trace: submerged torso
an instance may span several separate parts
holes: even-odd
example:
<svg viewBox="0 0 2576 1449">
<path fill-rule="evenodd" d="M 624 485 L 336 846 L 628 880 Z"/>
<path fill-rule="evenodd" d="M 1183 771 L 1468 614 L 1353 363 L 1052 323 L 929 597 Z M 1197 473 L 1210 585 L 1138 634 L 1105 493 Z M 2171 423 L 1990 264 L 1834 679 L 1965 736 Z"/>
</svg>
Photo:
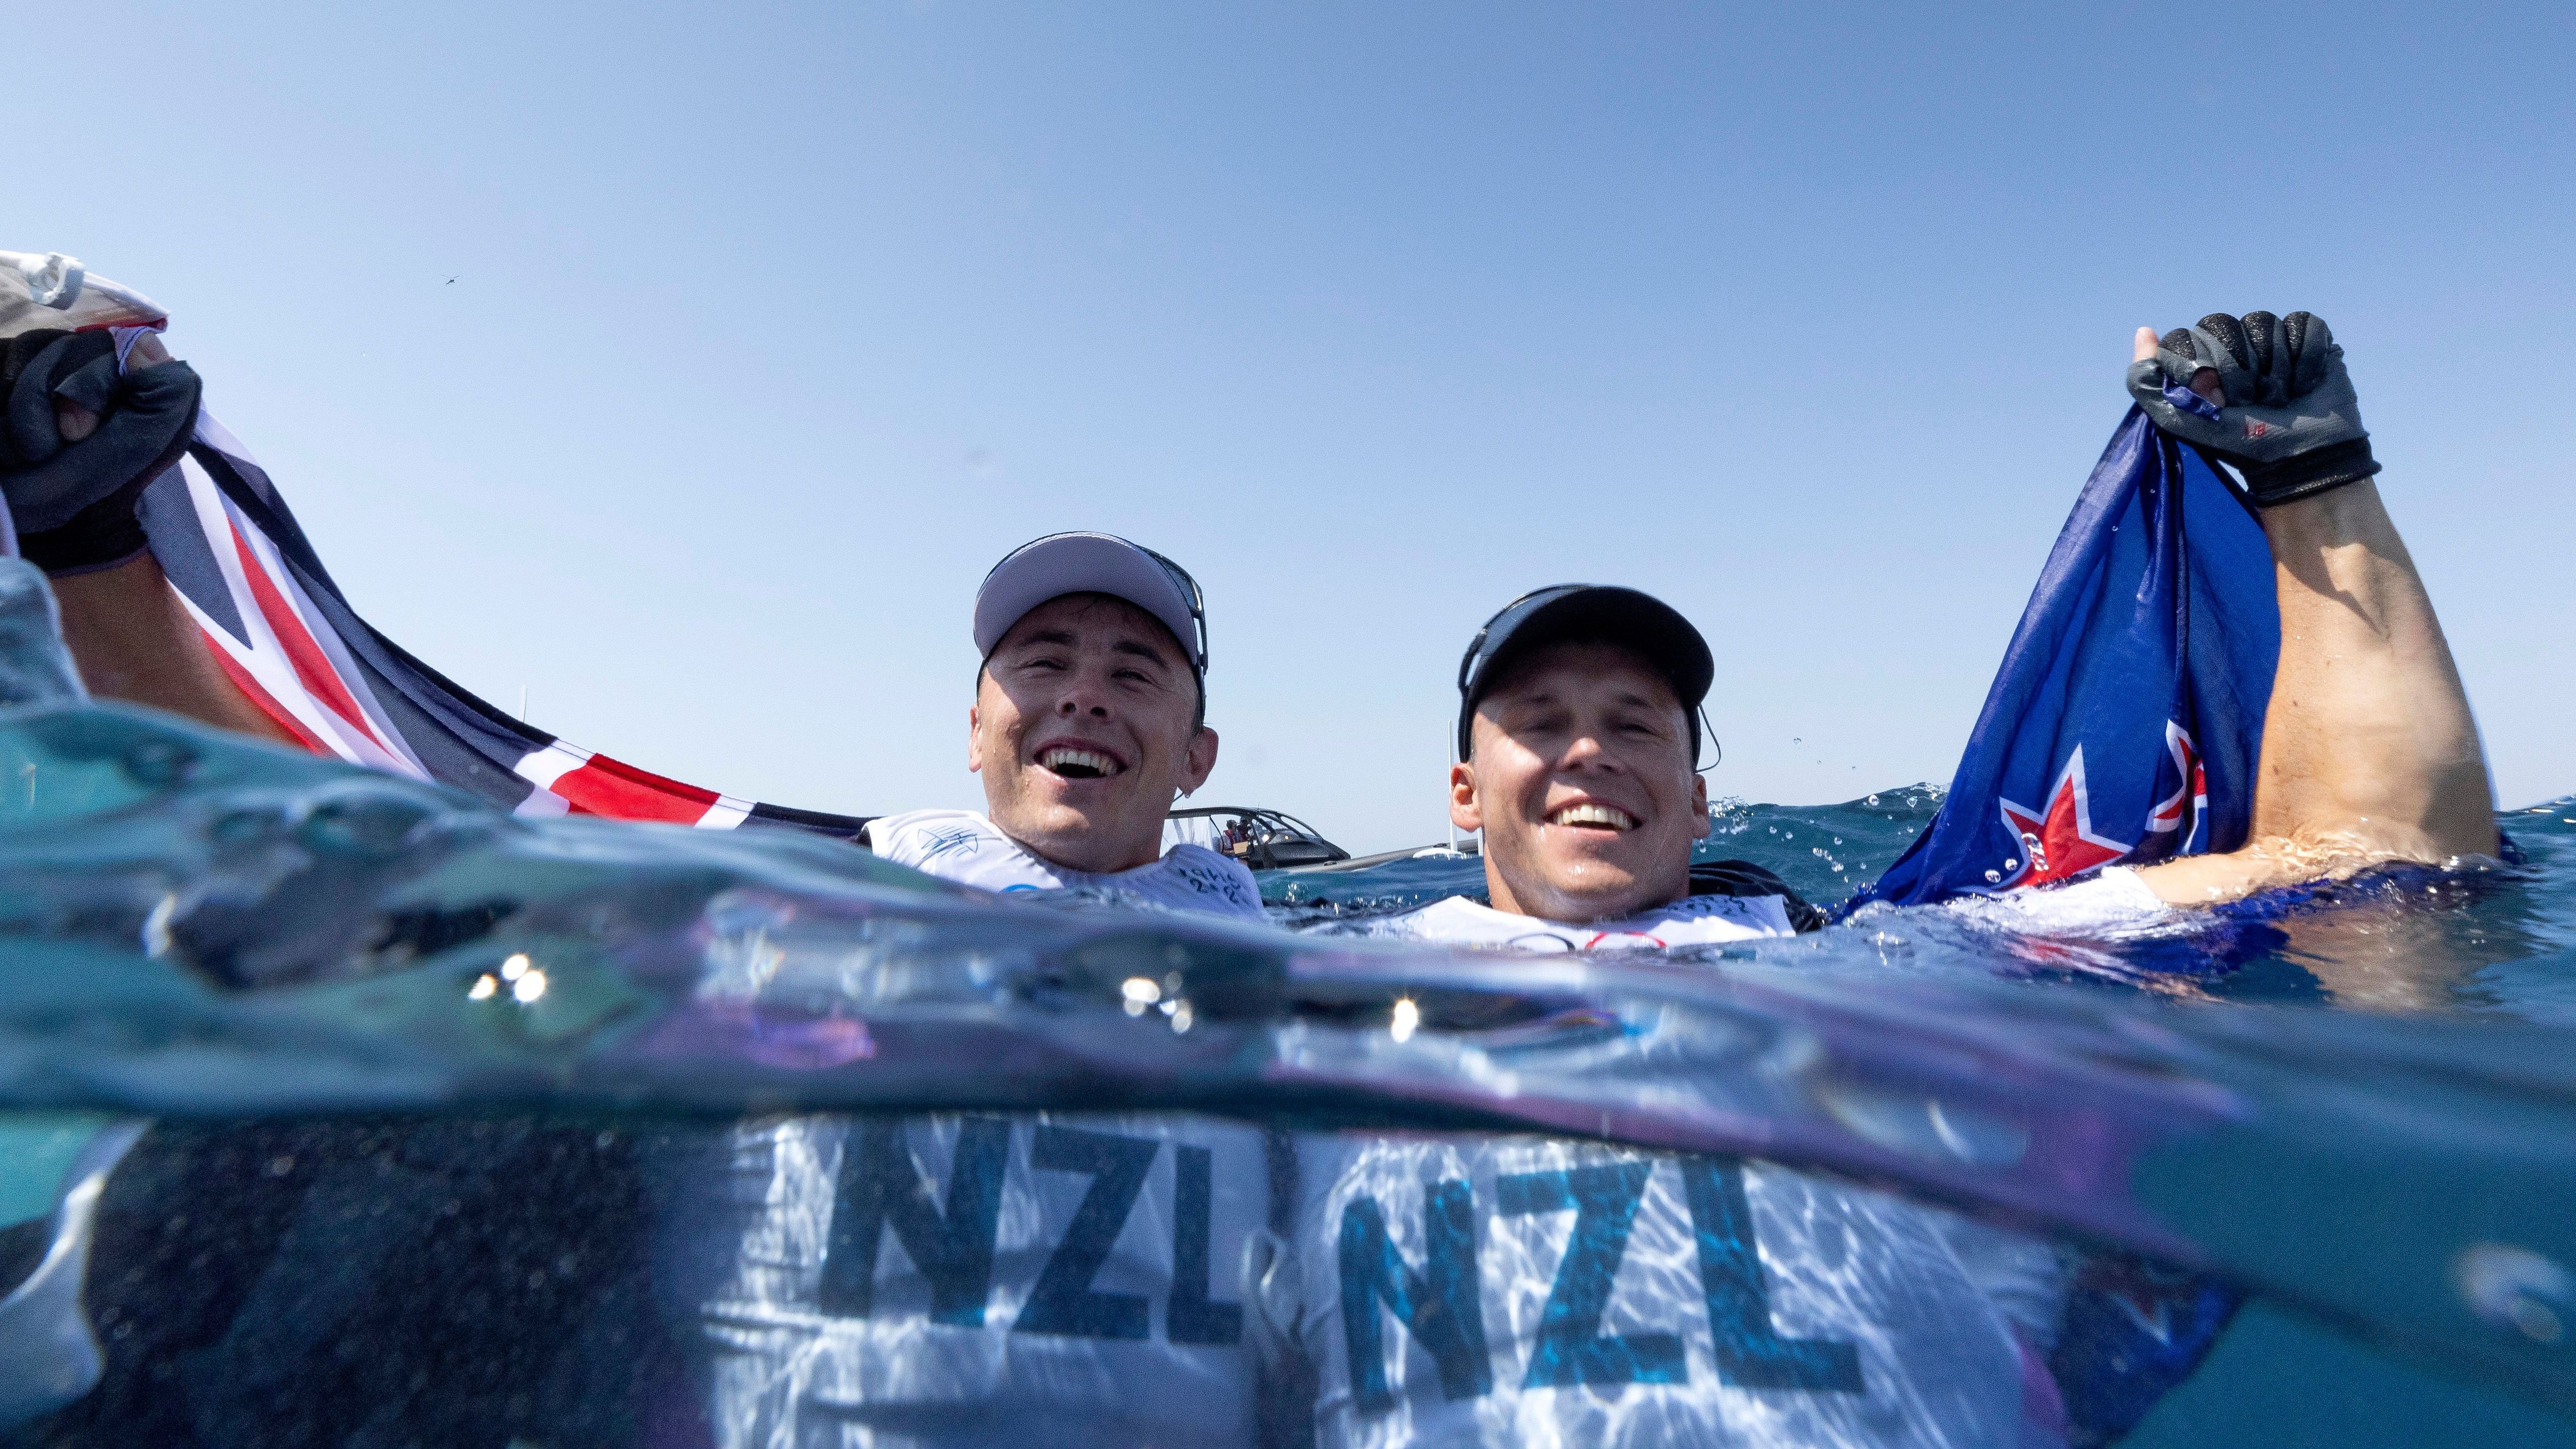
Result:
<svg viewBox="0 0 2576 1449">
<path fill-rule="evenodd" d="M 711 1414 L 720 1446 L 1010 1443 L 1017 1446 L 1242 1445 L 1255 1434 L 1254 1372 L 1245 1350 L 1240 1281 L 1247 1240 L 1268 1221 L 1270 1172 L 1261 1130 L 1210 1117 L 1039 1113 L 1004 1116 L 792 1116 L 737 1127 L 720 1159 L 695 1165 L 665 1240 L 675 1293 L 710 1363 Z M 883 857 L 965 885 L 1001 892 L 1068 891 L 1109 902 L 1261 920 L 1259 893 L 1242 865 L 1188 844 L 1137 870 L 1095 875 L 1044 862 L 972 812 L 921 811 L 872 822 L 869 842 Z"/>
</svg>

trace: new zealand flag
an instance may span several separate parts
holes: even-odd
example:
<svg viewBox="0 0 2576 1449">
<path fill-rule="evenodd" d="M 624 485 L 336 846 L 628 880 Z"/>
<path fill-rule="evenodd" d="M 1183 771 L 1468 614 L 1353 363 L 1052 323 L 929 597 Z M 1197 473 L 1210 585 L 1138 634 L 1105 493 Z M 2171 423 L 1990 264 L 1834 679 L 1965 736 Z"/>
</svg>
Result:
<svg viewBox="0 0 2576 1449">
<path fill-rule="evenodd" d="M 2280 647 L 2278 613 L 2269 547 L 2248 505 L 2197 451 L 2168 438 L 2133 408 L 2095 467 L 2049 558 L 2007 651 L 1941 810 L 1920 839 L 1844 910 L 1875 900 L 1916 904 L 2067 879 L 2113 863 L 2145 864 L 2177 855 L 2235 849 L 2247 836 L 2262 727 Z"/>
</svg>

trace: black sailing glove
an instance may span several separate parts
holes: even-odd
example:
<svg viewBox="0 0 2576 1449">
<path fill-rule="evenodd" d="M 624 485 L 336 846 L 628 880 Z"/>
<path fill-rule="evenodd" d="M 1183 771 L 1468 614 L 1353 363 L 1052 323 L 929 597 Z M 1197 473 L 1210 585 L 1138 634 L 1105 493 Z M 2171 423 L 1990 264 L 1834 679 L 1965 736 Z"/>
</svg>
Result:
<svg viewBox="0 0 2576 1449">
<path fill-rule="evenodd" d="M 199 406 L 201 381 L 187 364 L 172 361 L 121 375 L 109 333 L 37 330 L 9 339 L 0 356 L 0 488 L 18 528 L 22 555 L 49 573 L 77 572 L 119 562 L 144 549 L 146 542 L 134 508 L 143 489 L 176 462 L 191 440 Z M 57 426 L 56 399 L 77 404 L 99 418 L 95 431 L 79 442 L 65 441 Z"/>
<path fill-rule="evenodd" d="M 2195 327 L 2166 333 L 2156 357 L 2132 363 L 2127 376 L 2129 390 L 2159 429 L 2226 459 L 2240 470 L 2255 504 L 2268 507 L 2360 480 L 2380 472 L 2359 419 L 2354 390 L 2326 323 L 2303 311 L 2281 318 L 2257 310 L 2242 317 L 2211 313 Z M 2191 377 L 2201 368 L 2214 369 L 2227 404 L 2222 410 L 2188 389 Z"/>
</svg>

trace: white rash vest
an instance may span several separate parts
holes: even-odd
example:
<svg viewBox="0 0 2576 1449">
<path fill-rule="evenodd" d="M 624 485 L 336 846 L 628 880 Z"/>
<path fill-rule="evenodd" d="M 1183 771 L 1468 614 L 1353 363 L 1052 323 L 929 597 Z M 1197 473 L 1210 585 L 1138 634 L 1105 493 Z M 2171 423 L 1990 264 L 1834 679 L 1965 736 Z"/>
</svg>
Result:
<svg viewBox="0 0 2576 1449">
<path fill-rule="evenodd" d="M 1319 1449 L 1391 1449 L 1398 1445 L 1844 1446 L 2037 1446 L 2063 1443 L 2062 1421 L 2042 1361 L 2064 1287 L 2053 1248 L 1933 1209 L 1762 1162 L 1536 1138 L 1350 1133 L 1300 1136 L 1294 1268 L 1259 1296 L 1260 1312 L 1320 1382 L 1313 1423 Z M 1455 897 L 1358 928 L 1394 939 L 1538 952 L 1684 945 L 1792 935 L 1780 897 L 1700 896 L 1617 922 L 1578 926 L 1513 915 Z"/>
<path fill-rule="evenodd" d="M 1348 1134 L 1300 1139 L 1300 1166 L 1310 1186 L 1298 1215 L 1294 1271 L 1260 1301 L 1317 1377 L 1314 1430 L 1320 1449 L 1392 1449 L 1398 1445 L 1763 1446 L 2029 1446 L 2063 1441 L 2025 1412 L 2026 1380 L 2040 1371 L 1944 1237 L 1945 1214 L 1768 1164 L 1545 1138 Z"/>
<path fill-rule="evenodd" d="M 1532 952 L 1669 948 L 1794 935 L 1783 898 L 1776 896 L 1697 895 L 1618 920 L 1584 924 L 1563 923 L 1504 912 L 1462 897 L 1449 897 L 1401 914 L 1356 921 L 1341 930 L 1370 937 Z"/>
<path fill-rule="evenodd" d="M 717 1159 L 697 1164 L 667 1231 L 664 1260 L 711 1363 L 711 1426 L 722 1449 L 1011 1444 L 1016 1449 L 1143 1445 L 1236 1446 L 1254 1438 L 1254 1376 L 1243 1338 L 1242 1282 L 1247 1243 L 1269 1214 L 1269 1148 L 1258 1128 L 1188 1115 L 1020 1114 L 909 1117 L 796 1116 L 743 1124 Z M 1262 920 L 1258 889 L 1242 864 L 1189 844 L 1138 870 L 1094 875 L 1045 863 L 973 812 L 919 811 L 872 821 L 869 843 L 883 857 L 959 883 L 994 891 L 1069 890 L 1107 902 Z"/>
<path fill-rule="evenodd" d="M 1131 1445 L 1236 1446 L 1254 1439 L 1254 1372 L 1244 1344 L 1243 1263 L 1269 1208 L 1265 1146 L 1259 1130 L 1196 1117 L 1026 1113 L 895 1117 L 801 1116 L 748 1124 L 733 1132 L 725 1160 L 703 1164 L 664 1247 L 711 1364 L 713 1442 L 728 1449 L 1011 1444 L 1016 1449 Z"/>
<path fill-rule="evenodd" d="M 1195 844 L 1176 844 L 1157 861 L 1127 871 L 1103 873 L 1077 871 L 1042 859 L 1003 833 L 982 813 L 954 810 L 923 810 L 874 819 L 865 830 L 870 848 L 882 858 L 954 882 L 996 892 L 1064 890 L 1117 904 L 1135 904 L 1263 920 L 1259 890 L 1246 866 Z"/>
</svg>

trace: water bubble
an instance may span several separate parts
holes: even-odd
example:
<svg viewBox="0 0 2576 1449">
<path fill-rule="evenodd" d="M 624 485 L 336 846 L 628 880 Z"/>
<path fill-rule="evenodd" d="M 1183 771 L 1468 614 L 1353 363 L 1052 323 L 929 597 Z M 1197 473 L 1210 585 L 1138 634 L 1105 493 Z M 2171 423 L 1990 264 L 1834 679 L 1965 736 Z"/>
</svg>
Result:
<svg viewBox="0 0 2576 1449">
<path fill-rule="evenodd" d="M 432 812 L 425 804 L 401 797 L 369 793 L 328 801 L 313 809 L 298 829 L 298 842 L 316 851 L 375 859 L 388 858 L 402 851 Z"/>
<path fill-rule="evenodd" d="M 1994 870 L 1989 870 L 1985 872 L 1985 879 L 1990 884 L 1996 884 L 2000 882 L 2001 878 L 2000 873 Z"/>
<path fill-rule="evenodd" d="M 184 744 L 173 740 L 149 739 L 137 743 L 124 752 L 119 764 L 127 775 L 138 783 L 150 788 L 166 788 L 183 783 L 198 761 L 196 751 Z"/>
<path fill-rule="evenodd" d="M 2576 1281 L 2557 1263 L 2526 1248 L 2486 1241 L 2461 1250 L 2452 1263 L 2454 1285 L 2470 1309 L 2490 1325 L 2511 1330 L 2536 1343 L 2555 1344 L 2565 1336 L 2566 1314 L 2576 1310 Z"/>
<path fill-rule="evenodd" d="M 210 840 L 219 845 L 240 845 L 274 834 L 285 822 L 277 811 L 265 809 L 228 810 L 207 829 Z"/>
<path fill-rule="evenodd" d="M 1880 803 L 1880 797 L 1874 793 L 1866 797 L 1865 804 L 1869 806 L 1878 806 Z"/>
<path fill-rule="evenodd" d="M 2019 862 L 2017 858 L 2008 858 L 2004 863 L 2004 869 L 2008 871 L 2018 869 Z"/>
<path fill-rule="evenodd" d="M 1161 985 L 1151 978 L 1136 976 L 1124 980 L 1121 988 L 1124 1010 L 1130 1017 L 1138 1017 L 1160 1000 L 1162 993 Z"/>
</svg>

